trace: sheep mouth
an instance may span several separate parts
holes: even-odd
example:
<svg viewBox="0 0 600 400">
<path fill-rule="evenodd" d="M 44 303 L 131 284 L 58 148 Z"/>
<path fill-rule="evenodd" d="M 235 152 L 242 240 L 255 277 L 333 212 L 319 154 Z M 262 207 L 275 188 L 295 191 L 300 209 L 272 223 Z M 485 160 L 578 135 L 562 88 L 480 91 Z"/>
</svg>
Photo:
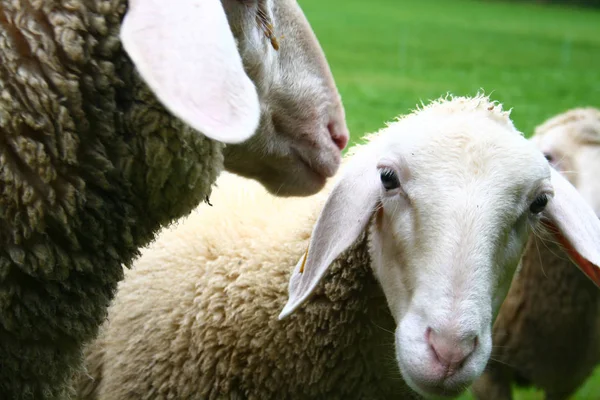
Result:
<svg viewBox="0 0 600 400">
<path fill-rule="evenodd" d="M 326 150 L 321 150 L 317 157 L 312 158 L 303 154 L 302 152 L 295 150 L 295 155 L 300 165 L 302 165 L 309 175 L 315 178 L 315 180 L 325 181 L 329 178 L 335 175 L 339 167 L 341 159 L 341 151 L 327 151 L 327 153 L 324 157 L 323 154 Z"/>
<path fill-rule="evenodd" d="M 269 192 L 283 197 L 292 196 L 309 196 L 318 192 L 325 186 L 327 179 L 333 176 L 339 167 L 341 156 L 340 154 L 337 159 L 335 157 L 323 160 L 321 156 L 324 152 L 316 153 L 319 157 L 310 157 L 310 154 L 304 154 L 296 149 L 292 149 L 292 153 L 288 156 L 286 165 L 282 168 L 281 164 L 274 168 L 270 179 L 263 181 L 263 184 Z"/>
</svg>

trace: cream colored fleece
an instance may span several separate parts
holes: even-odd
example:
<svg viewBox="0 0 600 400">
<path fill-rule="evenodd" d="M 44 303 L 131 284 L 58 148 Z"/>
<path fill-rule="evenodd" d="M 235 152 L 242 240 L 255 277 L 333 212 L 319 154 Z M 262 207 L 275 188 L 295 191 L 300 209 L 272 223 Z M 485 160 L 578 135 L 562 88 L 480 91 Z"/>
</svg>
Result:
<svg viewBox="0 0 600 400">
<path fill-rule="evenodd" d="M 214 208 L 203 205 L 189 217 L 167 230 L 146 250 L 120 286 L 107 323 L 98 340 L 87 350 L 88 375 L 81 378 L 80 395 L 86 399 L 309 399 L 385 399 L 404 394 L 406 398 L 414 398 L 400 377 L 394 357 L 394 325 L 383 294 L 371 272 L 365 235 L 333 264 L 327 278 L 309 303 L 288 319 L 278 322 L 277 317 L 287 299 L 288 279 L 293 267 L 306 249 L 309 237 L 328 190 L 310 198 L 280 199 L 267 194 L 258 183 L 223 174 L 211 199 Z"/>
</svg>

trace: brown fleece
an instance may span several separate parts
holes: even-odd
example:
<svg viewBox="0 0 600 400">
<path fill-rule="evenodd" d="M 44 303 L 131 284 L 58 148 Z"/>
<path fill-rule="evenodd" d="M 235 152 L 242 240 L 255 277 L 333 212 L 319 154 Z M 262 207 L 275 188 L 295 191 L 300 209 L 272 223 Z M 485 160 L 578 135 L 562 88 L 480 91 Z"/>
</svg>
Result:
<svg viewBox="0 0 600 400">
<path fill-rule="evenodd" d="M 0 3 L 0 399 L 64 399 L 73 393 L 68 380 L 80 367 L 82 345 L 96 335 L 98 328 L 107 315 L 107 307 L 123 274 L 122 265 L 129 265 L 140 247 L 151 241 L 159 228 L 186 214 L 210 194 L 211 186 L 223 166 L 222 146 L 188 129 L 161 106 L 135 73 L 132 64 L 123 51 L 118 36 L 120 22 L 126 9 L 126 0 L 7 0 Z"/>
<path fill-rule="evenodd" d="M 567 257 L 563 250 L 555 243 L 532 236 L 525 251 L 521 272 L 516 277 L 495 323 L 493 332 L 494 350 L 486 371 L 473 387 L 476 398 L 483 400 L 512 400 L 511 387 L 512 380 L 524 384 L 532 384 L 545 391 L 548 400 L 565 400 L 579 387 L 592 372 L 600 357 L 600 321 L 597 314 L 600 309 L 600 291 Z"/>
</svg>

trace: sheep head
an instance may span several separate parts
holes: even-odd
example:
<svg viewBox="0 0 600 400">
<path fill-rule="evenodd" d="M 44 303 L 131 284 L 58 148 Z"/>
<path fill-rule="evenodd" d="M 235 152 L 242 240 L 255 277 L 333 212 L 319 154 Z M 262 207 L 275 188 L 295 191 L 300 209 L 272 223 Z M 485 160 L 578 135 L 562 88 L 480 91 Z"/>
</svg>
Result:
<svg viewBox="0 0 600 400">
<path fill-rule="evenodd" d="M 595 171 L 600 170 L 600 110 L 589 107 L 573 109 L 551 118 L 536 128 L 535 133 L 531 140 L 544 154 L 552 166 L 564 175 L 578 190 L 581 195 L 592 207 L 598 216 L 600 216 L 600 186 Z"/>
<path fill-rule="evenodd" d="M 541 152 L 515 129 L 506 112 L 483 95 L 472 99 L 462 98 L 443 99 L 393 123 L 374 136 L 369 143 L 356 150 L 330 194 L 314 228 L 307 253 L 299 262 L 290 279 L 289 300 L 279 318 L 289 315 L 307 299 L 332 262 L 350 246 L 364 230 L 368 230 L 372 270 L 382 287 L 395 322 L 396 358 L 403 378 L 414 390 L 429 398 L 458 395 L 482 373 L 490 355 L 492 345 L 491 330 L 494 318 L 506 295 L 530 234 L 547 234 L 564 244 L 576 263 L 596 284 L 600 284 L 600 222 L 576 190 L 549 165 Z"/>
<path fill-rule="evenodd" d="M 327 62 L 320 46 L 296 0 L 189 0 L 174 4 L 161 0 L 131 0 L 121 28 L 121 38 L 124 48 L 144 80 L 167 109 L 190 126 L 210 138 L 230 144 L 225 150 L 225 166 L 228 170 L 260 181 L 269 190 L 278 195 L 308 195 L 317 192 L 338 169 L 342 150 L 349 141 L 343 107 Z"/>
</svg>

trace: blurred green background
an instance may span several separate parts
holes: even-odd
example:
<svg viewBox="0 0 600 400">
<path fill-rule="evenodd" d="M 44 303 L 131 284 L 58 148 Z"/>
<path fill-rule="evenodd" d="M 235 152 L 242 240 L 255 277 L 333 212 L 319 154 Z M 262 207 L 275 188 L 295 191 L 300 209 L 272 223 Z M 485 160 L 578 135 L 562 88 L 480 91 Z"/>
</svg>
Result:
<svg viewBox="0 0 600 400">
<path fill-rule="evenodd" d="M 517 127 L 529 137 L 535 127 L 547 118 L 573 107 L 584 106 L 600 107 L 600 9 L 579 7 L 571 5 L 559 5 L 541 1 L 519 2 L 471 0 L 299 0 L 325 51 L 343 99 L 353 142 L 358 141 L 364 133 L 375 131 L 400 114 L 408 112 L 419 103 L 434 99 L 448 92 L 459 95 L 474 95 L 480 89 L 513 110 L 511 115 Z M 572 399 L 600 400 L 600 368 Z M 515 399 L 543 399 L 543 394 L 534 390 L 517 390 Z M 471 399 L 467 393 L 462 399 Z"/>
<path fill-rule="evenodd" d="M 572 107 L 585 105 L 600 106 L 600 10 L 533 3 L 472 0 L 299 0 L 325 51 L 344 101 L 350 129 L 354 139 L 382 127 L 384 122 L 415 107 L 418 102 L 437 98 L 448 91 L 455 94 L 472 95 L 481 89 L 513 110 L 512 116 L 518 128 L 528 135 L 534 127 L 548 117 Z"/>
</svg>

